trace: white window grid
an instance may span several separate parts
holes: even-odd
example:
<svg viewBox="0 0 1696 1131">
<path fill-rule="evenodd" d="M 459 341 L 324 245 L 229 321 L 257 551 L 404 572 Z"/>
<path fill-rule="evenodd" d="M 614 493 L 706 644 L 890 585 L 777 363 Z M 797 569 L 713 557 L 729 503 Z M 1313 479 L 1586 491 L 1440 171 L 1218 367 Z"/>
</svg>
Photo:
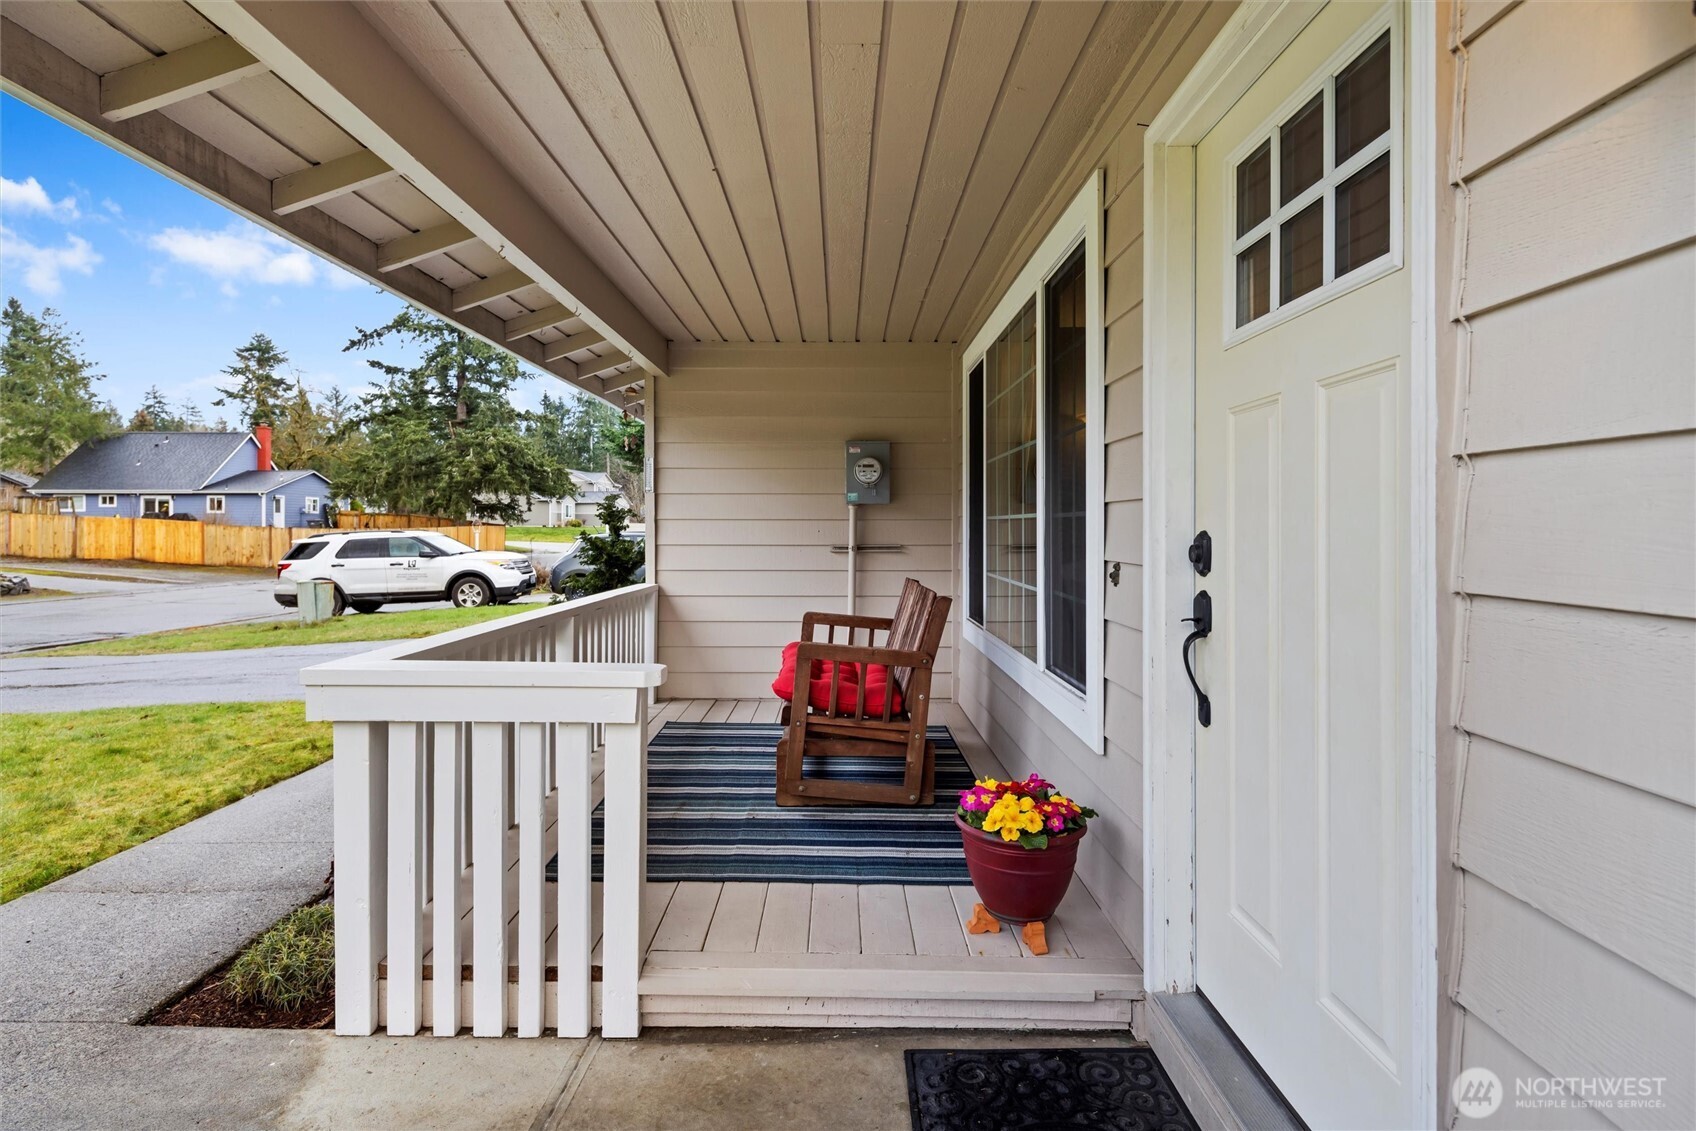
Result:
<svg viewBox="0 0 1696 1131">
<path fill-rule="evenodd" d="M 105 494 L 98 497 L 98 506 L 102 508 L 116 508 L 116 495 L 112 494 Z"/>
<path fill-rule="evenodd" d="M 1224 161 L 1225 232 L 1234 234 L 1226 245 L 1224 310 L 1225 346 L 1230 346 L 1398 269 L 1402 260 L 1402 175 L 1401 152 L 1402 91 L 1401 32 L 1393 7 L 1388 6 L 1365 25 L 1232 152 Z M 1270 143 L 1270 192 L 1277 195 L 1281 186 L 1280 130 L 1322 90 L 1324 173 L 1314 184 L 1271 210 L 1270 215 L 1245 234 L 1237 237 L 1237 168 L 1264 143 Z M 1339 277 L 1335 273 L 1335 188 L 1387 152 L 1390 156 L 1390 252 Z M 1387 31 L 1390 35 L 1390 117 L 1388 130 L 1338 166 L 1335 161 L 1335 77 Z M 1281 270 L 1281 226 L 1321 197 L 1325 201 L 1322 213 L 1322 284 L 1289 302 L 1283 302 Z M 1269 236 L 1269 311 L 1240 326 L 1236 324 L 1238 255 Z"/>
<path fill-rule="evenodd" d="M 226 513 L 226 500 L 224 496 L 218 495 L 207 496 L 206 503 L 206 510 L 208 514 L 221 514 Z"/>
<path fill-rule="evenodd" d="M 321 500 L 317 497 L 307 497 L 304 501 L 304 512 L 308 514 L 316 514 L 320 513 L 320 508 Z"/>
</svg>

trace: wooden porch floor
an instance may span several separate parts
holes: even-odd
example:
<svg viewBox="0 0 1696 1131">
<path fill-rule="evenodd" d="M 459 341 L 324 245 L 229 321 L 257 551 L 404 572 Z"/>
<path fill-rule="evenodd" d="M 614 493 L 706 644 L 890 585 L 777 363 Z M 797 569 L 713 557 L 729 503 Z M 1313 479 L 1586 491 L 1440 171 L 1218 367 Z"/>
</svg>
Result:
<svg viewBox="0 0 1696 1131">
<path fill-rule="evenodd" d="M 1126 1028 L 1143 999 L 1142 971 L 1083 883 L 1075 881 L 1047 930 L 1049 954 L 1033 956 L 1016 931 L 971 936 L 964 928 L 978 897 L 970 886 L 667 882 L 647 884 L 643 917 L 647 955 L 640 982 L 644 1025 L 871 1026 Z M 668 700 L 658 705 L 650 720 L 650 736 L 670 721 L 777 722 L 776 700 Z M 939 721 L 948 725 L 977 776 L 1006 774 L 964 715 L 950 704 L 940 704 Z M 461 921 L 462 999 L 469 1010 L 472 980 L 470 911 Z M 549 981 L 556 976 L 555 900 L 548 904 Z M 424 1024 L 431 1023 L 432 954 L 425 954 Z M 508 954 L 516 954 L 516 917 L 508 929 Z M 516 893 L 516 850 L 506 878 Z M 597 971 L 600 901 L 594 899 Z M 516 967 L 510 967 L 509 994 L 516 993 Z M 553 1025 L 554 1001 L 548 1001 L 547 1024 Z M 461 878 L 469 898 L 471 868 Z M 386 977 L 378 999 L 386 1002 Z"/>
</svg>

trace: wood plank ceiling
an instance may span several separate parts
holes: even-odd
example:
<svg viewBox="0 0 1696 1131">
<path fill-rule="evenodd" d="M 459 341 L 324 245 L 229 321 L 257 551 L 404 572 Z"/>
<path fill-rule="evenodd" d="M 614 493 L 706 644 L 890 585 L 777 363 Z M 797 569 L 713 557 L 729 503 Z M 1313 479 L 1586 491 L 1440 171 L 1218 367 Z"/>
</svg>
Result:
<svg viewBox="0 0 1696 1131">
<path fill-rule="evenodd" d="M 1054 181 L 1162 11 L 1161 3 L 1088 0 L 741 2 L 707 0 L 521 3 L 443 2 L 357 3 L 357 10 L 663 337 L 683 341 L 958 341 L 1030 219 L 1059 188 Z M 567 359 L 580 373 L 618 375 L 631 367 L 596 332 L 464 228 L 409 180 L 394 175 L 361 180 L 350 166 L 347 185 L 309 205 L 376 244 L 389 270 L 416 268 L 455 292 L 452 308 L 492 313 L 531 361 Z M 361 142 L 275 74 L 232 69 L 227 81 L 153 110 L 273 181 L 359 157 Z M 100 76 L 217 38 L 222 30 L 181 0 L 46 2 L 8 2 L 4 16 Z M 133 82 L 137 114 L 152 87 Z M 631 383 L 600 377 L 614 398 Z"/>
</svg>

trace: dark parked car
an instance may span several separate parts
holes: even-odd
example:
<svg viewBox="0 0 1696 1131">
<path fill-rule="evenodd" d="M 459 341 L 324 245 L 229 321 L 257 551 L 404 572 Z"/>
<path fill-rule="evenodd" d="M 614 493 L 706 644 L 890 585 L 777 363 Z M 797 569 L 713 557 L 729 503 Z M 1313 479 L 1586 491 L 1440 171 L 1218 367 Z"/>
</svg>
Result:
<svg viewBox="0 0 1696 1131">
<path fill-rule="evenodd" d="M 587 564 L 580 559 L 578 551 L 587 537 L 601 537 L 601 535 L 585 535 L 572 543 L 569 549 L 559 558 L 550 571 L 550 587 L 553 592 L 562 594 L 566 593 L 565 583 L 570 578 L 586 575 L 589 571 Z M 645 540 L 645 531 L 627 531 L 621 536 L 626 540 L 641 542 Z M 636 577 L 637 581 L 645 581 L 645 566 L 639 568 Z"/>
</svg>

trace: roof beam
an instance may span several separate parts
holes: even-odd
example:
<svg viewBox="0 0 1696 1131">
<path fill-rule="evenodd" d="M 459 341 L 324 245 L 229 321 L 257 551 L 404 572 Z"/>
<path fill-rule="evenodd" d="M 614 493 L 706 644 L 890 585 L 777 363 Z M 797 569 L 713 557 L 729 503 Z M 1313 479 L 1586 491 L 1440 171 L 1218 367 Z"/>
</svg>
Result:
<svg viewBox="0 0 1696 1131">
<path fill-rule="evenodd" d="M 361 150 L 272 180 L 272 211 L 279 215 L 287 215 L 395 176 L 397 172 L 386 162 L 369 150 Z"/>
<path fill-rule="evenodd" d="M 205 93 L 267 70 L 266 66 L 227 35 L 222 35 L 104 75 L 100 79 L 101 114 L 110 121 L 121 121 Z"/>
<path fill-rule="evenodd" d="M 508 341 L 527 336 L 560 323 L 577 318 L 577 314 L 562 304 L 554 303 L 529 313 L 507 320 L 505 327 Z"/>
<path fill-rule="evenodd" d="M 237 40 L 307 100 L 405 176 L 418 189 L 597 330 L 653 372 L 665 371 L 669 348 L 663 335 L 493 153 L 485 139 L 467 126 L 404 56 L 347 0 L 302 4 L 274 0 L 189 0 L 194 8 Z"/>
<path fill-rule="evenodd" d="M 478 281 L 455 289 L 452 296 L 453 310 L 458 312 L 482 305 L 533 285 L 533 280 L 519 269 L 508 269 Z"/>
<path fill-rule="evenodd" d="M 578 371 L 581 376 L 588 377 L 603 373 L 633 360 L 620 351 L 613 351 L 598 357 L 593 356 L 578 365 Z M 640 381 L 644 375 L 638 370 L 636 377 Z"/>
<path fill-rule="evenodd" d="M 406 266 L 473 241 L 478 237 L 456 221 L 450 222 L 386 242 L 378 246 L 377 262 L 378 270 L 385 272 Z"/>
<path fill-rule="evenodd" d="M 645 381 L 646 375 L 642 370 L 636 368 L 625 372 L 610 374 L 600 380 L 602 396 L 610 396 L 616 392 L 630 388 Z"/>
<path fill-rule="evenodd" d="M 607 342 L 605 336 L 594 330 L 586 330 L 543 345 L 543 356 L 545 360 L 551 361 L 566 357 L 570 353 L 594 347 Z"/>
<path fill-rule="evenodd" d="M 480 339 L 507 351 L 577 387 L 599 396 L 598 382 L 581 377 L 569 359 L 543 360 L 541 343 L 532 337 L 506 342 L 503 319 L 482 308 L 453 311 L 451 287 L 413 266 L 382 273 L 376 269 L 377 244 L 320 209 L 305 209 L 286 216 L 272 212 L 273 180 L 162 114 L 147 114 L 123 121 L 108 121 L 100 111 L 100 76 L 0 12 L 0 89 L 173 180 L 203 194 L 262 227 L 315 252 L 383 290 L 457 324 Z"/>
</svg>

